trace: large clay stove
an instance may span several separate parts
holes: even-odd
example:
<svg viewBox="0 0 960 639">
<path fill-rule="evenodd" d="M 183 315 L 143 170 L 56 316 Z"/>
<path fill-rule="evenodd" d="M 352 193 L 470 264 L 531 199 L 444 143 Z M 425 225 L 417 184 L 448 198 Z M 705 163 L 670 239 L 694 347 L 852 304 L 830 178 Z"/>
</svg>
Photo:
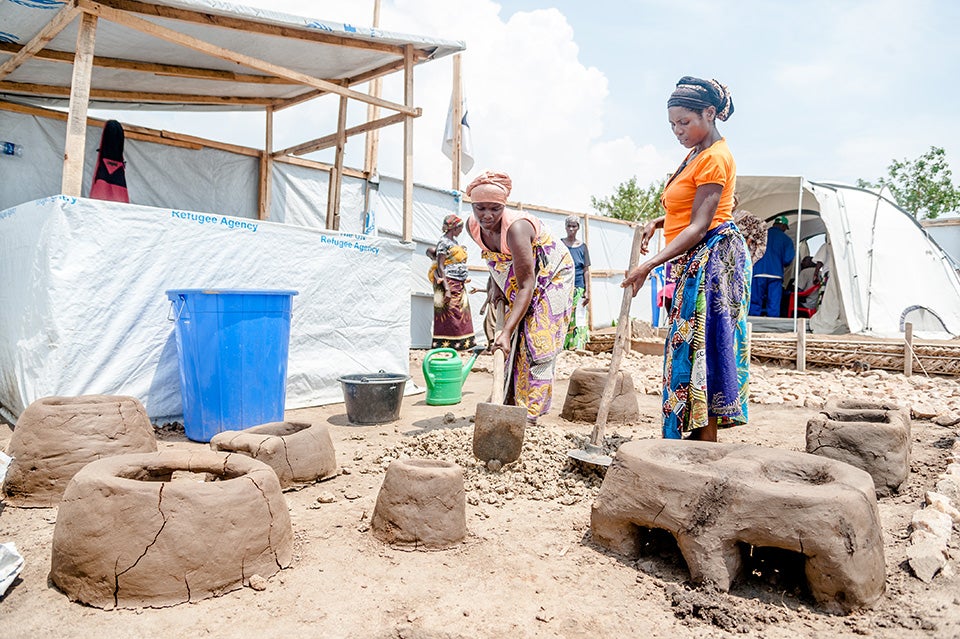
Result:
<svg viewBox="0 0 960 639">
<path fill-rule="evenodd" d="M 674 536 L 694 582 L 712 584 L 727 591 L 740 572 L 742 563 L 740 545 L 781 549 L 804 555 L 806 582 L 817 601 L 829 610 L 848 611 L 874 604 L 884 593 L 885 569 L 881 528 L 872 478 L 866 472 L 840 462 L 803 453 L 745 445 L 681 441 L 645 440 L 623 443 L 608 471 L 592 509 L 591 524 L 593 541 L 613 551 L 636 558 L 639 554 L 641 528 L 663 529 Z"/>
<path fill-rule="evenodd" d="M 51 579 L 70 599 L 101 608 L 159 606 L 195 601 L 241 587 L 254 575 L 267 578 L 290 564 L 292 556 L 292 532 L 288 509 L 275 472 L 267 465 L 240 454 L 225 454 L 206 450 L 192 453 L 177 451 L 111 457 L 86 465 L 69 483 L 60 506 L 52 542 Z M 197 481 L 193 477 L 213 476 L 215 481 Z M 173 480 L 178 471 L 189 478 Z"/>
</svg>

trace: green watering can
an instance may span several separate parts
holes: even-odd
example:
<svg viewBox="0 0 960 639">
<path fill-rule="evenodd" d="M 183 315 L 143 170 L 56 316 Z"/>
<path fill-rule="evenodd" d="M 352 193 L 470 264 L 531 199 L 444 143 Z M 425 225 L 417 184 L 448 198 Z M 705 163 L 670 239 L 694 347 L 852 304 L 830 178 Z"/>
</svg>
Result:
<svg viewBox="0 0 960 639">
<path fill-rule="evenodd" d="M 460 403 L 462 387 L 481 349 L 478 347 L 473 350 L 473 354 L 466 364 L 462 363 L 459 353 L 451 348 L 444 348 L 434 349 L 428 352 L 423 361 L 422 370 L 427 385 L 426 400 L 427 405 L 451 405 Z"/>
</svg>

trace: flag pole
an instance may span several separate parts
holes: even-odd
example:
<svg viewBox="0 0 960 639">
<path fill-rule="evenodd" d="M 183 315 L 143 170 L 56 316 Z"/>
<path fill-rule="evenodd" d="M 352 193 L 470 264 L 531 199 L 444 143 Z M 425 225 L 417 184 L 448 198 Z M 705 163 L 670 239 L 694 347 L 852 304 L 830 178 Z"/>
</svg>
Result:
<svg viewBox="0 0 960 639">
<path fill-rule="evenodd" d="M 461 54 L 457 53 L 453 57 L 453 78 L 452 109 L 452 190 L 460 191 L 462 138 L 463 103 L 461 73 Z"/>
</svg>

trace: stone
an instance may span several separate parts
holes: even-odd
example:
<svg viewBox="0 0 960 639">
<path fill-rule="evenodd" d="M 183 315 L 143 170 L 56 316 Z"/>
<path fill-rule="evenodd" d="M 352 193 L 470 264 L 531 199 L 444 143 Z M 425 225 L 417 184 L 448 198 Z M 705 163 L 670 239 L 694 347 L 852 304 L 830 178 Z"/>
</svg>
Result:
<svg viewBox="0 0 960 639">
<path fill-rule="evenodd" d="M 7 504 L 23 507 L 52 507 L 58 504 L 71 478 L 88 463 L 104 457 L 127 453 L 144 453 L 157 451 L 157 444 L 153 427 L 140 401 L 134 397 L 106 395 L 85 395 L 81 396 L 52 396 L 39 399 L 30 404 L 19 417 L 8 447 L 8 453 L 12 458 L 3 485 L 3 495 Z"/>
<path fill-rule="evenodd" d="M 960 415 L 952 412 L 947 412 L 937 415 L 933 420 L 935 424 L 945 427 L 951 427 L 960 423 Z"/>
<path fill-rule="evenodd" d="M 925 501 L 929 507 L 944 513 L 950 517 L 954 525 L 960 528 L 960 511 L 953 504 L 951 499 L 944 495 L 935 492 L 927 491 L 925 494 Z"/>
<path fill-rule="evenodd" d="M 596 423 L 600 402 L 609 371 L 603 368 L 588 368 L 582 367 L 573 371 L 570 377 L 566 396 L 560 416 L 571 421 Z M 639 417 L 639 410 L 634 383 L 629 372 L 619 371 L 608 416 L 608 423 L 621 424 L 635 422 Z"/>
<path fill-rule="evenodd" d="M 271 576 L 292 562 L 293 536 L 289 514 L 276 473 L 267 465 L 244 455 L 220 453 L 204 449 L 196 451 L 170 451 L 109 457 L 88 464 L 69 482 L 60 505 L 52 542 L 50 580 L 72 600 L 100 608 L 166 606 L 200 600 L 242 587 L 252 575 Z M 171 481 L 172 474 L 179 470 L 213 474 L 216 482 Z"/>
<path fill-rule="evenodd" d="M 908 564 L 916 577 L 926 583 L 930 583 L 936 575 L 947 564 L 947 557 L 941 545 L 934 541 L 925 541 L 918 544 L 911 544 L 907 549 Z"/>
<path fill-rule="evenodd" d="M 335 450 L 327 426 L 321 423 L 285 422 L 273 422 L 237 431 L 225 431 L 217 434 L 210 441 L 210 448 L 216 451 L 237 452 L 262 461 L 274 469 L 283 488 L 311 483 L 338 475 Z"/>
<path fill-rule="evenodd" d="M 466 536 L 465 493 L 462 467 L 450 462 L 419 458 L 397 459 L 389 465 L 379 492 L 371 521 L 371 530 L 374 536 L 385 543 L 417 549 L 443 549 L 452 547 L 462 542 Z"/>
<path fill-rule="evenodd" d="M 915 419 L 932 419 L 936 417 L 939 411 L 932 405 L 920 402 L 916 402 L 911 407 L 911 416 Z"/>
<path fill-rule="evenodd" d="M 944 475 L 938 479 L 935 485 L 936 492 L 949 498 L 955 503 L 960 503 L 960 476 L 954 475 Z"/>
<path fill-rule="evenodd" d="M 640 555 L 640 528 L 664 529 L 673 535 L 695 582 L 728 590 L 742 568 L 742 545 L 783 549 L 805 555 L 805 575 L 812 594 L 823 607 L 836 613 L 873 606 L 884 593 L 885 577 L 882 531 L 872 479 L 865 471 L 828 458 L 749 445 L 663 440 L 635 440 L 622 444 L 606 474 L 591 513 L 592 539 L 613 552 L 636 559 Z"/>
<path fill-rule="evenodd" d="M 877 497 L 887 497 L 898 491 L 908 477 L 910 466 L 910 419 L 906 410 L 891 402 L 867 400 L 840 400 L 830 397 L 819 414 L 808 421 L 806 428 L 806 452 L 850 464 L 869 473 L 874 480 Z"/>
<path fill-rule="evenodd" d="M 255 574 L 250 576 L 249 580 L 249 584 L 250 588 L 256 591 L 263 591 L 267 589 L 267 580 L 259 574 Z"/>
</svg>

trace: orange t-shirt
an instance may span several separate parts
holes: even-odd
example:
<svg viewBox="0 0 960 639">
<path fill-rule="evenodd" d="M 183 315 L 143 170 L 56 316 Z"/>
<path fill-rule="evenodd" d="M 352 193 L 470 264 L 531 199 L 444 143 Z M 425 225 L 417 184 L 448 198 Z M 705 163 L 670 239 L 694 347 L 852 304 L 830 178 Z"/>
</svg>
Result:
<svg viewBox="0 0 960 639">
<path fill-rule="evenodd" d="M 733 200 L 736 177 L 736 164 L 725 140 L 721 138 L 697 156 L 674 177 L 665 188 L 661 201 L 666 213 L 663 228 L 663 232 L 666 244 L 670 243 L 680 232 L 690 224 L 692 210 L 697 188 L 704 184 L 718 184 L 723 186 L 719 203 L 709 229 L 715 228 L 724 222 L 732 220 Z"/>
</svg>

